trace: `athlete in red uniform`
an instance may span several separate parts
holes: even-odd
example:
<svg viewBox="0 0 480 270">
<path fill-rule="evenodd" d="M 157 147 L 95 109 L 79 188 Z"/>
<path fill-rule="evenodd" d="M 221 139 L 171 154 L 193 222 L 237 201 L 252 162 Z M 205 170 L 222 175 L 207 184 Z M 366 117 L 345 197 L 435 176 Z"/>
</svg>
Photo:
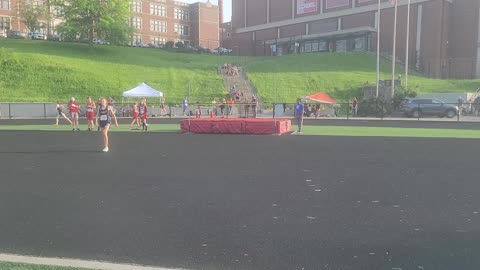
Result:
<svg viewBox="0 0 480 270">
<path fill-rule="evenodd" d="M 95 110 L 96 106 L 91 97 L 88 97 L 86 104 L 86 115 L 87 121 L 88 131 L 92 131 L 95 125 L 94 120 L 95 122 Z"/>
<path fill-rule="evenodd" d="M 137 124 L 137 128 L 138 130 L 140 126 L 139 111 L 139 107 L 137 102 L 135 102 L 132 107 L 132 115 L 133 119 L 130 125 L 130 127 L 131 129 L 135 122 Z"/>
<path fill-rule="evenodd" d="M 70 100 L 70 101 L 68 104 L 68 108 L 71 115 L 72 121 L 72 127 L 73 127 L 72 131 L 76 131 L 74 130 L 80 131 L 79 126 L 79 121 L 78 123 L 79 116 L 78 114 L 80 110 L 80 107 L 77 102 L 76 102 L 74 97 L 73 96 Z"/>
<path fill-rule="evenodd" d="M 142 124 L 142 131 L 146 131 L 148 130 L 147 117 L 147 108 L 146 99 L 144 98 L 142 98 L 139 107 L 139 116 L 141 120 Z"/>
</svg>

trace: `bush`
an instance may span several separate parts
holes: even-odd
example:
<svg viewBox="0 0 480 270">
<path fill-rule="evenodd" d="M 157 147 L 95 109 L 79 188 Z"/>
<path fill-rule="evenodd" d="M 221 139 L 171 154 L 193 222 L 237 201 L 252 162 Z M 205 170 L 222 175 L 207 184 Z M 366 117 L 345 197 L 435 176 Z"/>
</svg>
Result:
<svg viewBox="0 0 480 270">
<path fill-rule="evenodd" d="M 164 46 L 166 47 L 164 48 L 170 49 L 174 47 L 174 42 L 172 41 L 167 41 Z"/>
<path fill-rule="evenodd" d="M 359 102 L 358 115 L 361 116 L 384 117 L 392 112 L 392 104 L 389 102 L 387 102 L 380 98 L 374 98 L 367 100 L 363 100 Z"/>
<path fill-rule="evenodd" d="M 400 87 L 396 89 L 394 97 L 392 101 L 393 110 L 394 109 L 398 109 L 403 99 L 408 98 L 413 98 L 417 97 L 417 92 L 413 90 L 407 89 L 403 87 Z"/>
<path fill-rule="evenodd" d="M 175 42 L 175 47 L 180 48 L 178 49 L 183 49 L 185 46 L 183 42 L 179 41 L 176 43 Z"/>
</svg>

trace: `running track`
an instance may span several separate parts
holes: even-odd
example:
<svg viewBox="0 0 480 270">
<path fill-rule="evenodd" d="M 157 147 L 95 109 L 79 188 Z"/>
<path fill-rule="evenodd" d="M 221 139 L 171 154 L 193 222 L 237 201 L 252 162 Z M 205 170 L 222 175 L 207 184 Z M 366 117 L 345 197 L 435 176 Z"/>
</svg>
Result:
<svg viewBox="0 0 480 270">
<path fill-rule="evenodd" d="M 309 269 L 356 270 L 393 269 L 480 270 L 480 204 L 478 172 L 479 140 L 327 137 L 307 136 L 212 136 L 147 133 L 111 133 L 111 152 L 106 154 L 98 152 L 101 139 L 97 132 L 0 132 L 0 252 L 101 260 L 193 269 L 224 270 L 274 270 Z"/>
</svg>

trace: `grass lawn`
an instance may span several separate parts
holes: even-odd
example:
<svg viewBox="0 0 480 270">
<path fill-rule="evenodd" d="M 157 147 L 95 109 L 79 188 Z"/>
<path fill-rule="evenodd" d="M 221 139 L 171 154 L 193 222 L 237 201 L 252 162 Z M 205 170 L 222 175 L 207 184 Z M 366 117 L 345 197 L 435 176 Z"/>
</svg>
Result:
<svg viewBox="0 0 480 270">
<path fill-rule="evenodd" d="M 328 136 L 353 136 L 376 137 L 414 137 L 437 138 L 480 138 L 480 130 L 448 129 L 409 128 L 374 127 L 326 126 L 304 126 L 303 135 Z M 16 130 L 25 131 L 67 131 L 71 132 L 71 127 L 67 125 L 56 126 L 50 125 L 0 125 L 0 131 Z M 180 132 L 179 124 L 151 124 L 149 127 L 149 132 L 155 132 L 178 133 Z M 127 125 L 121 125 L 117 128 L 113 126 L 109 131 L 116 132 L 142 132 L 140 131 L 131 131 Z M 296 125 L 292 125 L 292 129 L 294 129 Z"/>
<path fill-rule="evenodd" d="M 94 52 L 90 51 L 87 45 L 58 42 L 0 39 L 0 101 L 39 102 L 54 102 L 59 99 L 65 102 L 73 95 L 82 103 L 87 96 L 97 97 L 104 96 L 111 96 L 120 101 L 123 90 L 128 90 L 144 82 L 165 93 L 166 103 L 180 103 L 188 94 L 190 88 L 191 104 L 198 102 L 207 103 L 214 97 L 220 100 L 228 94 L 224 87 L 222 76 L 217 73 L 216 66 L 226 63 L 240 62 L 265 103 L 280 102 L 294 102 L 297 97 L 322 91 L 326 92 L 339 101 L 344 102 L 355 96 L 362 96 L 360 88 L 366 81 L 375 83 L 376 58 L 374 54 L 358 53 L 318 53 L 294 55 L 279 57 L 246 57 L 191 54 L 168 52 L 157 49 L 134 48 L 113 46 L 97 46 Z M 480 80 L 435 80 L 422 77 L 414 73 L 409 79 L 409 85 L 419 93 L 444 92 L 471 92 L 480 87 Z M 391 79 L 391 63 L 383 59 L 381 67 L 383 79 Z M 399 74 L 403 74 L 403 68 L 398 66 Z"/>
<path fill-rule="evenodd" d="M 210 101 L 213 96 L 219 98 L 227 94 L 223 84 L 223 79 L 217 72 L 216 68 L 218 64 L 231 61 L 230 57 L 166 52 L 158 49 L 135 48 L 111 46 L 97 46 L 94 53 L 90 52 L 87 45 L 55 42 L 4 39 L 0 38 L 0 101 L 53 102 L 57 100 L 68 101 L 69 97 L 74 96 L 82 103 L 88 95 L 96 98 L 102 96 L 111 96 L 120 101 L 122 92 L 130 89 L 144 82 L 165 93 L 166 103 L 178 103 L 188 95 L 190 81 L 191 102 L 204 101 Z"/>
<path fill-rule="evenodd" d="M 40 265 L 24 264 L 14 263 L 4 262 L 0 262 L 0 270 L 87 270 L 84 268 L 80 268 L 62 267 L 48 266 Z"/>
<path fill-rule="evenodd" d="M 289 102 L 294 103 L 297 97 L 303 96 L 319 92 L 326 92 L 334 98 L 342 102 L 350 100 L 353 96 L 362 97 L 360 87 L 366 82 L 375 83 L 376 75 L 376 58 L 373 54 L 359 53 L 314 53 L 310 54 L 292 55 L 267 58 L 263 61 L 256 61 L 247 66 L 247 73 L 249 78 L 258 90 L 263 102 L 272 103 L 276 100 L 278 102 Z M 417 74 L 412 74 L 409 78 L 409 86 L 419 93 L 474 92 L 480 85 L 480 80 L 439 80 L 422 77 Z M 381 66 L 381 79 L 391 79 L 391 62 L 383 60 Z M 397 70 L 403 76 L 404 68 L 398 65 Z"/>
</svg>

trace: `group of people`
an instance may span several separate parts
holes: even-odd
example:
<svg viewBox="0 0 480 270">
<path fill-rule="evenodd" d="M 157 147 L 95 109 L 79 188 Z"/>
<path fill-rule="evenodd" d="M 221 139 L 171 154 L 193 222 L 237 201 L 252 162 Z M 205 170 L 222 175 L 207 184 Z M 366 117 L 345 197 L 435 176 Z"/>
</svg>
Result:
<svg viewBox="0 0 480 270">
<path fill-rule="evenodd" d="M 85 106 L 85 112 L 83 112 L 82 107 L 73 96 L 67 104 L 67 109 L 70 115 L 70 119 L 64 112 L 64 107 L 58 100 L 56 106 L 57 113 L 56 122 L 54 125 L 58 126 L 60 118 L 63 118 L 69 122 L 72 126 L 72 131 L 80 131 L 79 122 L 79 116 L 84 113 L 87 121 L 87 131 L 93 131 L 96 125 L 98 132 L 101 130 L 104 144 L 103 152 L 109 152 L 109 142 L 108 133 L 113 120 L 116 127 L 118 127 L 118 122 L 116 117 L 115 102 L 112 98 L 101 98 L 95 103 L 91 97 L 88 97 Z M 130 125 L 130 129 L 136 123 L 138 130 L 141 125 L 143 131 L 148 131 L 147 116 L 147 108 L 146 99 L 142 97 L 140 103 L 135 102 L 132 107 L 133 120 Z"/>
<path fill-rule="evenodd" d="M 222 67 L 223 72 L 228 76 L 235 76 L 239 75 L 239 70 L 238 66 L 225 63 Z"/>
</svg>

